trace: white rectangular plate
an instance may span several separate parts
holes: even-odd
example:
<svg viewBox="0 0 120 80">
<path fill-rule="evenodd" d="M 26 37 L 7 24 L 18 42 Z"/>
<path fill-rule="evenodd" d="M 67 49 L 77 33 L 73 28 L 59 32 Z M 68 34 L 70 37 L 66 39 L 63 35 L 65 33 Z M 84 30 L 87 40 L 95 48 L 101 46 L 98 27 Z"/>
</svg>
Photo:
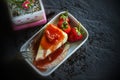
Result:
<svg viewBox="0 0 120 80">
<path fill-rule="evenodd" d="M 55 24 L 55 26 L 57 22 L 59 17 L 62 13 L 66 13 L 65 12 L 64 10 L 63 12 L 61 12 L 58 14 L 52 19 L 41 29 L 35 34 L 24 44 L 22 46 L 20 50 L 20 52 L 21 52 L 23 57 L 24 57 L 26 62 L 39 74 L 43 76 L 47 76 L 51 74 L 53 72 L 66 60 L 78 49 L 85 43 L 88 38 L 88 34 L 89 36 L 88 32 L 82 24 L 73 16 L 68 12 L 68 15 L 71 22 L 70 25 L 75 26 L 79 25 L 80 23 L 80 29 L 84 32 L 83 39 L 79 41 L 72 43 L 70 43 L 70 47 L 66 57 L 56 66 L 43 72 L 37 69 L 33 64 L 32 59 L 33 61 L 32 57 L 33 53 L 30 52 L 30 47 L 32 43 L 32 40 L 33 42 L 35 38 L 38 37 L 39 38 L 42 34 L 42 33 L 47 25 L 53 23 L 51 24 Z"/>
</svg>

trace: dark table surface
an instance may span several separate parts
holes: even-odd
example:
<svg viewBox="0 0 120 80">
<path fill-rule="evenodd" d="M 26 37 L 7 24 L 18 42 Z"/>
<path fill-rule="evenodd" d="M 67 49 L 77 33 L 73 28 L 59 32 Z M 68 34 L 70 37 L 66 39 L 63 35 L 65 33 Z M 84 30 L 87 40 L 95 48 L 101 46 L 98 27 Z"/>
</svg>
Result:
<svg viewBox="0 0 120 80">
<path fill-rule="evenodd" d="M 34 72 L 31 67 L 28 66 L 20 56 L 19 54 L 19 50 L 22 45 L 34 34 L 43 26 L 40 26 L 24 30 L 17 31 L 13 31 L 11 27 L 11 22 L 9 17 L 7 8 L 3 2 L 3 1 L 0 2 L 1 4 L 0 5 L 1 9 L 0 14 L 1 19 L 0 24 L 1 29 L 0 30 L 1 42 L 0 40 L 1 48 L 1 65 L 2 67 L 0 72 L 2 73 L 2 79 L 23 80 L 75 80 L 115 80 L 119 77 L 120 67 L 120 59 L 119 42 L 120 34 L 119 36 L 120 31 L 119 26 L 120 28 L 120 15 L 119 2 L 115 0 L 43 0 L 43 2 L 46 14 L 48 21 L 52 18 L 58 13 L 62 11 L 67 10 L 83 24 L 88 31 L 89 33 L 89 37 L 86 43 L 81 47 L 69 58 L 54 72 L 50 76 L 44 77 L 41 76 Z"/>
</svg>

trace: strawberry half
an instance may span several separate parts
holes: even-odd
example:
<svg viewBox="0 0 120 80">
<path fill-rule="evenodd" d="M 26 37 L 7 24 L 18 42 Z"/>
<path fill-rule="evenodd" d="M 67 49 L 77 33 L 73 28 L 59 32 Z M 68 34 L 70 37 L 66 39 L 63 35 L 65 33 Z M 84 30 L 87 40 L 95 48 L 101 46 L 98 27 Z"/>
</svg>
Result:
<svg viewBox="0 0 120 80">
<path fill-rule="evenodd" d="M 77 27 L 72 27 L 70 32 L 68 36 L 68 42 L 75 42 L 80 40 L 84 37 L 83 36 L 80 31 L 80 27 L 79 26 Z"/>
</svg>

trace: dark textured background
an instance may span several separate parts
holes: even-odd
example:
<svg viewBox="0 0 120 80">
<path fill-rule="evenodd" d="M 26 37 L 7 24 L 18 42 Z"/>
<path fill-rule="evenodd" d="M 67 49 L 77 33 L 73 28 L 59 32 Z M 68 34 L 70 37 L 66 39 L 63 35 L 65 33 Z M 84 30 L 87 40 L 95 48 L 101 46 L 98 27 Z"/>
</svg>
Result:
<svg viewBox="0 0 120 80">
<path fill-rule="evenodd" d="M 67 60 L 54 72 L 50 76 L 46 77 L 44 77 L 40 76 L 36 73 L 20 58 L 19 51 L 20 48 L 24 43 L 27 40 L 43 26 L 40 26 L 24 30 L 18 31 L 12 31 L 11 26 L 11 21 L 10 21 L 8 13 L 7 8 L 3 2 L 2 0 L 0 3 L 0 8 L 1 6 L 0 13 L 1 20 L 0 23 L 1 27 L 0 31 L 1 41 L 0 40 L 1 46 L 1 65 L 2 67 L 0 72 L 2 73 L 3 79 L 22 80 L 74 80 L 118 80 L 120 71 L 120 54 L 119 47 L 120 29 L 119 31 L 120 23 L 120 15 L 119 2 L 116 0 L 43 0 L 43 2 L 45 9 L 48 21 L 52 18 L 58 13 L 64 10 L 67 10 L 79 20 L 85 27 L 88 31 L 89 33 L 89 37 L 86 43 L 80 48 Z"/>
</svg>

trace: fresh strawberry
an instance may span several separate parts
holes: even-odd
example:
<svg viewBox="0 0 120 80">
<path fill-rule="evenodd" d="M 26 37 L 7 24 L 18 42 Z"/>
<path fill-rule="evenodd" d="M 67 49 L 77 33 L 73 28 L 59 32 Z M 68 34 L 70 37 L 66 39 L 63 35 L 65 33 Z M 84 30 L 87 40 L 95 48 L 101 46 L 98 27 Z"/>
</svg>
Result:
<svg viewBox="0 0 120 80">
<path fill-rule="evenodd" d="M 70 19 L 69 21 L 68 14 L 68 12 L 66 11 L 65 13 L 61 14 L 59 18 L 58 22 L 57 26 L 58 24 L 58 27 L 62 27 L 63 22 L 65 22 L 65 21 L 69 23 Z"/>
<path fill-rule="evenodd" d="M 69 23 L 65 21 L 66 22 L 63 22 L 62 26 L 62 30 L 68 34 L 69 34 L 69 33 L 71 30 L 70 24 Z"/>
<path fill-rule="evenodd" d="M 71 28 L 69 24 L 69 20 L 70 21 L 68 17 L 68 12 L 66 10 L 66 12 L 60 15 L 58 22 L 58 24 L 57 24 L 60 29 L 61 29 L 68 34 L 70 32 Z"/>
<path fill-rule="evenodd" d="M 66 10 L 66 12 L 60 15 L 59 20 L 60 21 L 67 21 L 69 24 L 70 19 L 69 21 L 68 14 L 68 12 Z"/>
<path fill-rule="evenodd" d="M 80 40 L 84 37 L 83 36 L 80 31 L 80 28 L 78 27 L 72 27 L 70 32 L 68 36 L 68 42 L 75 42 Z"/>
<path fill-rule="evenodd" d="M 62 22 L 63 21 L 60 21 L 58 27 L 68 34 L 69 34 L 69 33 L 71 30 L 70 24 L 66 21 Z"/>
</svg>

